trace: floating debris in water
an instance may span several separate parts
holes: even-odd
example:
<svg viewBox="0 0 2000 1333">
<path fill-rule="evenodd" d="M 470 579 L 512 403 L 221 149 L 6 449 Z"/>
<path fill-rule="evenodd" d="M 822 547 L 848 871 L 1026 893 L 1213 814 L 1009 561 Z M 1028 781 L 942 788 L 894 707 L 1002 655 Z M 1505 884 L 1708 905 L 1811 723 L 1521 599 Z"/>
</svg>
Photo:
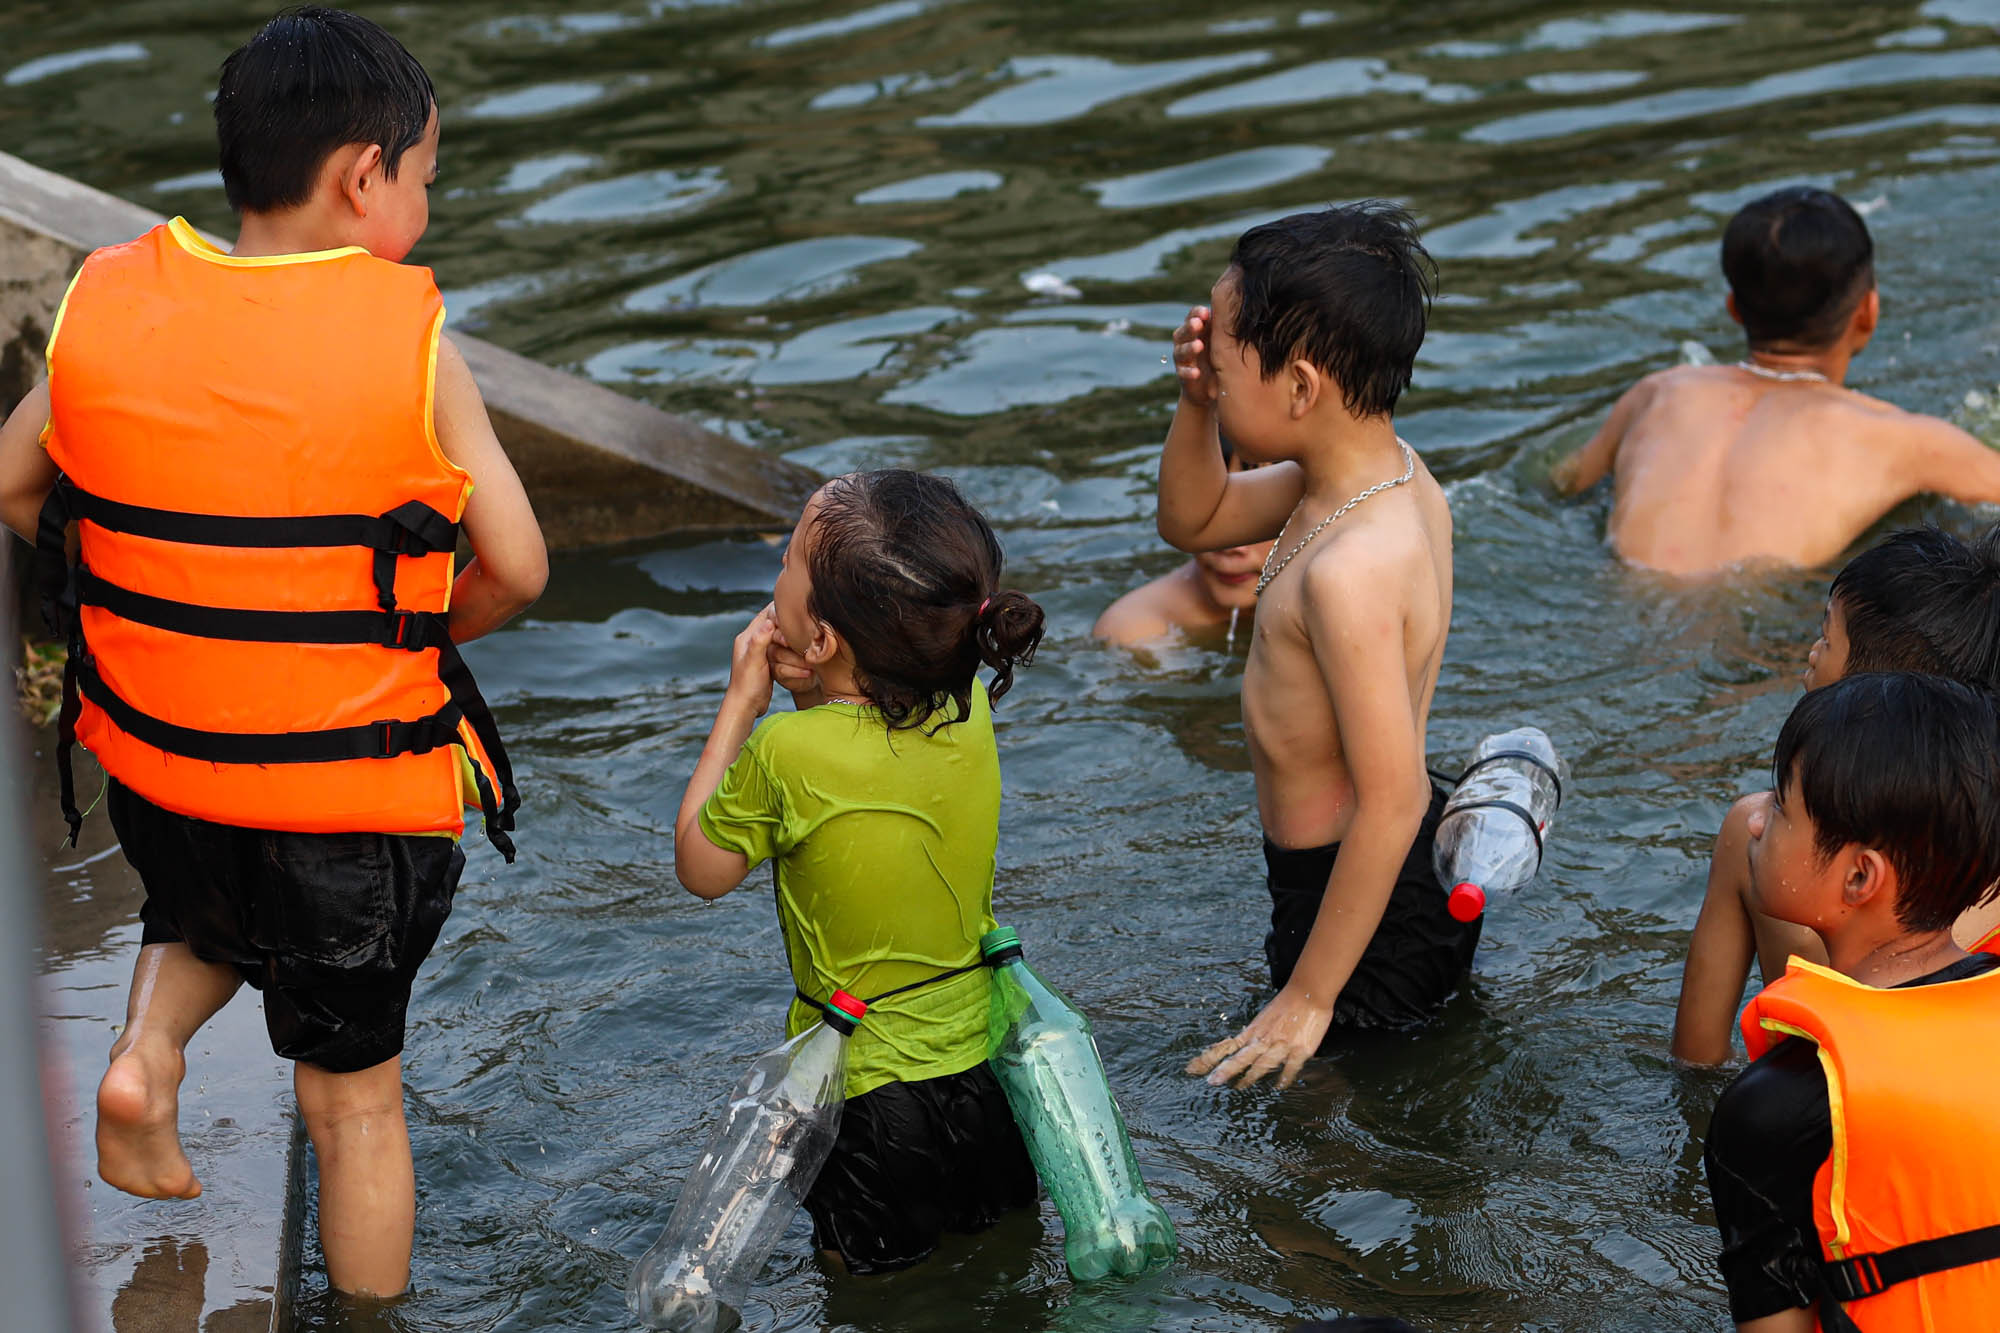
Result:
<svg viewBox="0 0 2000 1333">
<path fill-rule="evenodd" d="M 1870 216 L 1889 207 L 1889 202 L 1886 195 L 1878 195 L 1873 198 L 1853 205 L 1855 212 L 1864 217 Z"/>
<path fill-rule="evenodd" d="M 1039 271 L 1023 275 L 1021 282 L 1031 293 L 1065 299 L 1081 298 L 1081 291 L 1054 272 Z"/>
</svg>

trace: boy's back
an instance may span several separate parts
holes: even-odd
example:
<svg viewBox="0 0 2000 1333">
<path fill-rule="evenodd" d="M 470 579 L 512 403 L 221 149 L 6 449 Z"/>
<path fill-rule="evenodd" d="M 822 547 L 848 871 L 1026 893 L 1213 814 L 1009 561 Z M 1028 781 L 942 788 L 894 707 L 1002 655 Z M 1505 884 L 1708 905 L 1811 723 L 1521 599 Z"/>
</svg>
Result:
<svg viewBox="0 0 2000 1333">
<path fill-rule="evenodd" d="M 1651 374 L 1628 392 L 1605 427 L 1614 477 L 1614 502 L 1606 536 L 1624 560 L 1670 573 L 1700 573 L 1760 559 L 1810 567 L 1830 561 L 1891 508 L 1919 492 L 1937 492 L 1970 501 L 2000 501 L 2000 455 L 1946 422 L 1910 412 L 1835 384 L 1815 380 L 1777 381 L 1736 366 L 1686 366 Z M 1578 489 L 1596 479 L 1578 474 L 1568 479 Z"/>
<path fill-rule="evenodd" d="M 1933 492 L 1968 503 L 2000 501 L 2000 454 L 1947 422 L 1909 412 L 1841 387 L 1850 362 L 1871 340 L 1879 317 L 1871 238 L 1857 212 L 1823 189 L 1786 188 L 1752 201 L 1731 218 L 1720 256 L 1730 289 L 1726 308 L 1745 329 L 1749 355 L 1734 366 L 1679 367 L 1647 376 L 1624 395 L 1593 439 L 1554 471 L 1557 489 L 1574 494 L 1613 474 L 1616 497 L 1606 536 L 1622 559 L 1674 574 L 1705 574 L 1751 560 L 1810 566 L 1829 562 L 1893 507 L 1918 493 Z"/>
</svg>

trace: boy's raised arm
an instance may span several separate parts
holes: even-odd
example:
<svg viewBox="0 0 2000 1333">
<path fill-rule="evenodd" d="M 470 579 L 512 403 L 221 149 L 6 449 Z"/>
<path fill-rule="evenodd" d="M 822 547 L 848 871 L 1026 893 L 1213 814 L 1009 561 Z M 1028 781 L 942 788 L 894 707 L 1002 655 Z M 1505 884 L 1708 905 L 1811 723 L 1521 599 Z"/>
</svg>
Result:
<svg viewBox="0 0 2000 1333">
<path fill-rule="evenodd" d="M 1383 552 L 1356 547 L 1339 561 L 1318 560 L 1305 572 L 1303 616 L 1334 712 L 1354 793 L 1353 815 L 1311 931 L 1289 982 L 1240 1035 L 1211 1047 L 1188 1067 L 1220 1084 L 1242 1073 L 1241 1087 L 1278 1070 L 1280 1088 L 1291 1085 L 1328 1030 L 1336 1001 L 1381 922 L 1395 883 L 1428 808 L 1429 788 L 1410 691 L 1405 642 L 1406 597 L 1383 596 L 1407 578 L 1407 567 Z"/>
<path fill-rule="evenodd" d="M 1303 492 L 1303 472 L 1290 462 L 1231 475 L 1221 453 L 1215 405 L 1218 393 L 1210 355 L 1211 309 L 1198 305 L 1174 334 L 1174 361 L 1182 392 L 1160 461 L 1157 524 L 1160 536 L 1170 545 L 1190 553 L 1223 549 L 1276 537 Z"/>
<path fill-rule="evenodd" d="M 31 544 L 36 538 L 40 511 L 59 471 L 41 444 L 41 436 L 50 418 L 50 396 L 46 380 L 32 389 L 0 426 L 0 521 Z"/>
<path fill-rule="evenodd" d="M 541 595 L 548 578 L 547 550 L 530 502 L 511 463 L 495 435 L 471 371 L 450 338 L 439 335 L 434 412 L 439 446 L 447 458 L 470 474 L 474 485 L 461 522 L 474 554 L 453 585 L 449 616 L 451 638 L 461 644 L 495 630 Z"/>
</svg>

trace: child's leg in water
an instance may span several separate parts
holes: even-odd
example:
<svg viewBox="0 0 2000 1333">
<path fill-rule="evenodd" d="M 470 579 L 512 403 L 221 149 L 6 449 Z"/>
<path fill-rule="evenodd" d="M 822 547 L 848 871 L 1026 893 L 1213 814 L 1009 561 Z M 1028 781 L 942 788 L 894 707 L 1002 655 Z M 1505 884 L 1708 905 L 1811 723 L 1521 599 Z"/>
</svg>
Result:
<svg viewBox="0 0 2000 1333">
<path fill-rule="evenodd" d="M 414 1226 L 414 1178 L 398 1056 L 353 1073 L 333 1073 L 302 1061 L 295 1064 L 295 1091 L 320 1170 L 319 1227 L 330 1285 L 343 1292 L 379 1298 L 398 1296 L 407 1287 Z"/>
<path fill-rule="evenodd" d="M 111 1049 L 109 1067 L 98 1088 L 96 1136 L 99 1174 L 106 1182 L 129 1193 L 148 1198 L 193 1198 L 202 1191 L 178 1138 L 178 1089 L 186 1071 L 185 1048 L 192 1035 L 232 997 L 242 979 L 232 966 L 202 962 L 184 944 L 176 942 L 142 946 L 135 965 L 125 1028 Z"/>
<path fill-rule="evenodd" d="M 1783 973 L 1786 959 L 1794 953 L 1813 961 L 1825 962 L 1825 948 L 1813 931 L 1754 912 L 1749 900 L 1748 815 L 1753 798 L 1744 798 L 1733 805 L 1714 844 L 1704 900 L 1691 938 L 1674 1025 L 1671 1050 L 1676 1058 L 1699 1064 L 1722 1064 L 1731 1057 L 1731 1035 L 1754 956 L 1767 983 Z"/>
</svg>

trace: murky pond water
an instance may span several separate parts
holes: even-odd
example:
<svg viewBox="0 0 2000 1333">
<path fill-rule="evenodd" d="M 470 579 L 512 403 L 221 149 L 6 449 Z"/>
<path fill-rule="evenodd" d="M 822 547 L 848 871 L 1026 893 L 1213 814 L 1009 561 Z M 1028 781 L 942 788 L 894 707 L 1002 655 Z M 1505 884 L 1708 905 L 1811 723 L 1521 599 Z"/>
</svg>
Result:
<svg viewBox="0 0 2000 1333">
<path fill-rule="evenodd" d="M 895 462 L 954 475 L 999 522 L 1016 582 L 1049 607 L 1052 639 L 999 714 L 1007 791 L 997 903 L 1049 975 L 1092 1013 L 1147 1171 L 1182 1232 L 1182 1261 L 1151 1278 L 1078 1290 L 1065 1277 L 1050 1209 L 884 1281 L 837 1279 L 809 1255 L 801 1219 L 771 1267 L 752 1329 L 1272 1329 L 1327 1311 L 1394 1312 L 1432 1329 L 1696 1330 L 1724 1325 L 1698 1142 L 1721 1077 L 1676 1071 L 1665 1055 L 1674 989 L 1712 834 L 1729 799 L 1757 784 L 1823 598 L 1824 572 L 1677 587 L 1620 570 L 1601 547 L 1602 500 L 1558 507 L 1542 482 L 1550 458 L 1583 438 L 1621 386 L 1692 339 L 1733 352 L 1714 259 L 1720 223 L 1740 200 L 1782 181 L 1831 183 L 1863 206 L 1878 237 L 1885 322 L 1854 383 L 1908 407 L 1947 414 L 2000 375 L 1999 3 L 1396 4 L 1214 6 L 907 1 L 880 4 L 483 1 L 369 7 L 427 62 L 441 89 L 446 162 L 421 260 L 436 267 L 458 325 L 826 470 Z M 1241 652 L 1198 643 L 1141 663 L 1091 644 L 1090 620 L 1119 591 L 1176 563 L 1152 535 L 1151 467 L 1175 393 L 1159 353 L 1249 221 L 1371 193 L 1405 198 L 1424 220 L 1443 286 L 1402 428 L 1448 485 L 1457 522 L 1458 603 L 1430 747 L 1447 767 L 1482 733 L 1531 718 L 1566 748 L 1577 778 L 1542 882 L 1492 911 L 1473 981 L 1434 1028 L 1411 1040 L 1356 1043 L 1289 1093 L 1218 1091 L 1177 1070 L 1259 1002 L 1264 895 L 1235 698 Z M 767 596 L 777 549 L 753 539 L 566 556 L 531 616 L 470 653 L 510 735 L 525 794 L 521 863 L 509 870 L 477 839 L 457 911 L 421 984 L 408 1062 L 422 1197 L 414 1297 L 393 1319 L 407 1329 L 533 1330 L 623 1327 L 622 1277 L 652 1237 L 741 1059 L 778 1033 L 789 989 L 766 890 L 702 905 L 673 884 L 669 826 L 725 677 L 729 637 Z M 268 10 L 205 0 L 17 1 L 0 9 L 0 147 L 223 231 L 206 98 L 217 62 Z"/>
</svg>

